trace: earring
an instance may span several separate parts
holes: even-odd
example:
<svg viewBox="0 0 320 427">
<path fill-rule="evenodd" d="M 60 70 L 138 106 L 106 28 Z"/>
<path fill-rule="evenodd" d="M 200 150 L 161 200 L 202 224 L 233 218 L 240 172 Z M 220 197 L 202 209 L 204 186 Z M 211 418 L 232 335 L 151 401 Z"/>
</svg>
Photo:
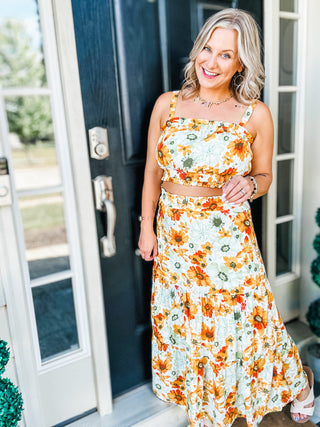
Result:
<svg viewBox="0 0 320 427">
<path fill-rule="evenodd" d="M 235 87 L 239 87 L 241 84 L 244 78 L 244 77 L 241 73 L 237 71 L 234 75 L 232 81 L 232 85 Z"/>
</svg>

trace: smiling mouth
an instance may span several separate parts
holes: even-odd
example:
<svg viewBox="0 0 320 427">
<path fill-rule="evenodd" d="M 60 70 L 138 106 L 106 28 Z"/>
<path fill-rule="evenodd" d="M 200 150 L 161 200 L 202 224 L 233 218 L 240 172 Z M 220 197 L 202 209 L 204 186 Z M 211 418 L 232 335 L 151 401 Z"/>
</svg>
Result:
<svg viewBox="0 0 320 427">
<path fill-rule="evenodd" d="M 218 73 L 210 72 L 204 68 L 202 68 L 204 75 L 210 78 L 211 78 L 215 77 L 219 75 Z"/>
</svg>

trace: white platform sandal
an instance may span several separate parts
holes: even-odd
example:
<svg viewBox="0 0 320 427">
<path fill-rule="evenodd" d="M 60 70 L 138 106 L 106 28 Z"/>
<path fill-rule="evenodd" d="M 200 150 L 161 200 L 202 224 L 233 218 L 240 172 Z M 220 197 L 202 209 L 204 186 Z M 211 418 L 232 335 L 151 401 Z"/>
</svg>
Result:
<svg viewBox="0 0 320 427">
<path fill-rule="evenodd" d="M 310 420 L 310 419 L 314 412 L 314 405 L 311 407 L 304 407 L 309 404 L 314 403 L 314 390 L 313 386 L 314 382 L 314 378 L 312 370 L 308 367 L 304 366 L 304 371 L 306 372 L 308 379 L 310 390 L 310 391 L 306 399 L 302 401 L 299 401 L 296 397 L 291 404 L 290 413 L 291 411 L 291 417 L 294 422 L 299 423 L 305 423 Z M 295 420 L 292 414 L 293 413 L 298 413 L 302 415 L 306 415 L 308 417 L 302 420 Z"/>
</svg>

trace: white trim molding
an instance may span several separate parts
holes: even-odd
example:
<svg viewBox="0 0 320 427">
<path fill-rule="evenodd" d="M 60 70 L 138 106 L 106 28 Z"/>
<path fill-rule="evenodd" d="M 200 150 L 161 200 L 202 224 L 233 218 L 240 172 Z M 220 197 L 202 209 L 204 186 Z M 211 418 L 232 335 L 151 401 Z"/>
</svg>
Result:
<svg viewBox="0 0 320 427">
<path fill-rule="evenodd" d="M 71 0 L 60 1 L 53 0 L 56 36 L 60 67 L 62 87 L 66 114 L 69 144 L 79 220 L 80 234 L 84 271 L 92 354 L 93 358 L 96 386 L 97 406 L 100 416 L 112 412 L 112 404 L 111 381 L 108 356 L 107 335 L 105 321 L 105 313 L 103 301 L 102 283 L 100 271 L 99 252 L 97 241 L 97 233 L 95 223 L 95 213 L 93 207 L 93 200 L 87 143 L 83 113 L 81 92 L 75 38 Z"/>
</svg>

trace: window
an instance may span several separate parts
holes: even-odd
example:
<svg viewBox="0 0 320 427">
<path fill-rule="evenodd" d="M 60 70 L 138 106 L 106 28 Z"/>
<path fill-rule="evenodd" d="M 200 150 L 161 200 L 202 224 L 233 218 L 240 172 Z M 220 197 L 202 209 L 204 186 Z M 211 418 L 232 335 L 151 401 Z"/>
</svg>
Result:
<svg viewBox="0 0 320 427">
<path fill-rule="evenodd" d="M 3 141 L 15 187 L 14 198 L 17 231 L 22 262 L 34 334 L 34 342 L 39 370 L 65 357 L 83 357 L 88 348 L 88 338 L 84 300 L 83 277 L 78 237 L 76 208 L 75 204 L 64 114 L 59 77 L 59 70 L 53 68 L 57 65 L 50 62 L 54 51 L 54 43 L 46 32 L 47 42 L 43 44 L 37 0 L 17 0 L 12 6 L 9 2 L 0 9 L 0 100 L 1 114 L 0 123 L 5 141 Z"/>
<path fill-rule="evenodd" d="M 265 41 L 266 83 L 265 97 L 273 115 L 275 130 L 275 143 L 273 171 L 274 175 L 273 184 L 267 196 L 265 216 L 266 217 L 265 242 L 267 249 L 266 263 L 268 268 L 268 273 L 276 298 L 278 293 L 280 299 L 287 288 L 288 294 L 288 301 L 279 304 L 283 307 L 281 314 L 288 320 L 297 314 L 298 303 L 296 294 L 300 272 L 300 217 L 302 198 L 301 190 L 302 184 L 303 126 L 304 69 L 305 17 L 306 4 L 301 0 L 280 0 L 280 2 L 265 2 Z M 276 18 L 278 25 L 274 25 Z"/>
</svg>

